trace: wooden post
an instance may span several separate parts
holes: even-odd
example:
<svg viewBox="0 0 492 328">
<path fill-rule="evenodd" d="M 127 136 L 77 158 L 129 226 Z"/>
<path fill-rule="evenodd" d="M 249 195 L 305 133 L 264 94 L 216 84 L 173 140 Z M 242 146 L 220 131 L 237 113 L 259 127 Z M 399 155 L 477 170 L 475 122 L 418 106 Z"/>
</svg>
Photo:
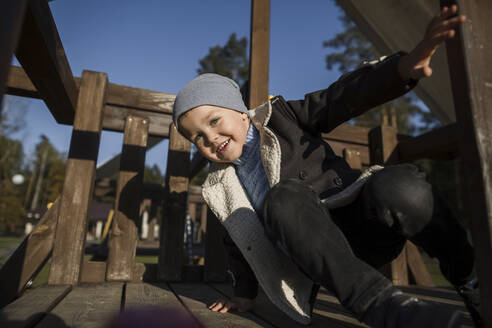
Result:
<svg viewBox="0 0 492 328">
<path fill-rule="evenodd" d="M 448 40 L 446 44 L 453 95 L 457 121 L 461 128 L 460 149 L 465 169 L 467 188 L 471 205 L 467 210 L 471 215 L 471 229 L 473 241 L 475 247 L 476 267 L 480 284 L 481 306 L 485 327 L 492 327 L 492 171 L 492 66 L 490 62 L 492 55 L 492 23 L 490 19 L 492 12 L 492 1 L 460 1 L 441 1 L 441 6 L 457 4 L 461 14 L 466 15 L 467 20 L 459 30 L 455 38 Z"/>
<path fill-rule="evenodd" d="M 83 71 L 67 164 L 63 189 L 61 197 L 53 254 L 49 277 L 49 284 L 69 284 L 73 285 L 78 284 L 84 252 L 89 202 L 91 198 L 94 184 L 95 168 L 97 160 L 105 99 L 105 93 L 107 82 L 107 75 L 103 73 Z"/>
<path fill-rule="evenodd" d="M 269 39 L 270 27 L 270 0 L 252 0 L 250 41 L 250 66 L 249 89 L 249 108 L 255 108 L 268 100 L 269 72 L 269 51 L 270 43 Z"/>
<path fill-rule="evenodd" d="M 371 162 L 373 164 L 394 164 L 398 162 L 397 146 L 398 142 L 397 137 L 397 131 L 396 127 L 384 125 L 370 130 L 369 135 L 369 142 Z M 389 274 L 394 285 L 408 285 L 409 281 L 408 277 L 406 248 L 406 244 L 399 256 L 391 263 L 390 268 L 383 268 L 384 273 Z"/>
<path fill-rule="evenodd" d="M 12 56 L 17 44 L 24 18 L 24 14 L 26 6 L 27 0 L 2 0 L 0 3 L 0 77 L 0 106 L 1 104 L 9 71 L 12 60 Z"/>
<path fill-rule="evenodd" d="M 115 202 L 115 215 L 109 238 L 109 250 L 106 275 L 106 280 L 111 281 L 132 281 L 134 263 L 138 238 L 138 230 L 136 224 L 139 218 L 140 203 L 143 186 L 143 175 L 145 163 L 145 157 L 148 135 L 149 123 L 147 119 L 135 116 L 127 116 L 125 125 L 124 140 L 120 165 L 120 170 L 117 185 L 117 192 Z"/>
<path fill-rule="evenodd" d="M 163 214 L 160 237 L 160 250 L 158 262 L 158 279 L 169 281 L 180 281 L 181 277 L 183 262 L 183 243 L 184 227 L 187 207 L 188 185 L 188 179 L 190 167 L 190 152 L 191 146 L 189 141 L 179 134 L 174 124 L 171 124 L 169 134 L 169 146 L 167 170 L 166 172 L 165 199 L 163 206 Z"/>
<path fill-rule="evenodd" d="M 205 257 L 204 280 L 210 282 L 222 282 L 226 280 L 226 253 L 223 241 L 225 234 L 225 229 L 210 209 L 207 209 L 207 235 L 205 241 Z"/>
<path fill-rule="evenodd" d="M 352 169 L 358 169 L 358 170 L 362 169 L 361 159 L 360 156 L 360 152 L 356 150 L 345 148 L 343 150 L 343 157 L 347 162 Z"/>
</svg>

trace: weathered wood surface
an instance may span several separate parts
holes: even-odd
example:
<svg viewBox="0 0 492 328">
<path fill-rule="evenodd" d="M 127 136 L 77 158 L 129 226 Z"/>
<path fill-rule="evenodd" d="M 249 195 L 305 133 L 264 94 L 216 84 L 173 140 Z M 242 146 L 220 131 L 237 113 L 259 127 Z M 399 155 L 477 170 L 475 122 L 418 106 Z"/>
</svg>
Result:
<svg viewBox="0 0 492 328">
<path fill-rule="evenodd" d="M 79 280 L 81 265 L 83 257 L 87 225 L 87 217 L 89 202 L 92 196 L 95 172 L 95 165 L 97 161 L 102 120 L 102 115 L 107 78 L 106 74 L 88 71 L 84 71 L 79 95 L 66 171 L 63 191 L 61 196 L 58 220 L 56 231 L 52 262 L 50 269 L 49 284 L 77 284 Z"/>
<path fill-rule="evenodd" d="M 5 328 L 15 328 L 32 327 L 44 317 L 46 313 L 50 312 L 71 290 L 71 285 L 59 285 L 57 286 L 44 286 L 37 288 L 0 310 L 0 327 Z"/>
<path fill-rule="evenodd" d="M 412 1 L 404 0 L 379 0 L 369 1 L 345 0 L 340 2 L 340 6 L 376 48 L 381 55 L 388 55 L 400 50 L 409 51 L 422 39 L 426 27 L 434 15 L 439 12 L 438 2 L 425 0 Z M 439 47 L 432 60 L 433 75 L 429 78 L 420 80 L 415 92 L 438 118 L 444 124 L 448 124 L 454 121 L 453 104 L 451 100 L 451 91 L 444 47 Z"/>
<path fill-rule="evenodd" d="M 58 123 L 69 124 L 73 123 L 77 100 L 77 90 L 70 66 L 67 59 L 66 55 L 47 1 L 41 0 L 33 0 L 28 3 L 21 33 L 15 54 L 18 60 L 35 86 L 40 92 L 44 101 Z"/>
<path fill-rule="evenodd" d="M 225 281 L 227 277 L 226 272 L 226 251 L 223 243 L 223 239 L 226 233 L 225 229 L 211 210 L 207 207 L 206 233 L 205 246 L 205 258 L 204 277 L 204 281 L 211 282 L 221 282 Z"/>
<path fill-rule="evenodd" d="M 107 266 L 106 262 L 92 261 L 84 261 L 82 266 L 82 270 L 80 280 L 81 283 L 98 283 L 106 281 L 106 271 Z M 145 273 L 147 269 L 145 263 L 133 263 L 132 270 L 132 282 L 141 282 Z"/>
<path fill-rule="evenodd" d="M 207 306 L 224 296 L 214 289 L 204 284 L 189 284 L 171 283 L 170 286 L 189 311 L 206 327 L 249 327 L 274 327 L 263 320 L 251 313 L 245 313 L 233 312 L 224 314 L 211 311 Z"/>
<path fill-rule="evenodd" d="M 471 202 L 468 211 L 471 217 L 471 229 L 476 258 L 476 267 L 480 283 L 481 307 L 486 327 L 492 327 L 492 176 L 491 172 L 492 154 L 492 69 L 490 61 L 492 57 L 492 22 L 490 18 L 492 11 L 492 2 L 488 1 L 441 1 L 441 6 L 457 3 L 460 13 L 467 16 L 467 21 L 459 30 L 455 38 L 448 40 L 446 44 L 456 117 L 461 130 L 460 149 L 466 173 L 465 179 Z"/>
<path fill-rule="evenodd" d="M 8 78 L 10 65 L 12 60 L 12 56 L 16 48 L 24 18 L 24 14 L 28 0 L 9 0 L 0 2 L 0 80 L 0 105 L 2 102 L 6 84 Z"/>
<path fill-rule="evenodd" d="M 270 28 L 270 0 L 252 0 L 251 14 L 250 51 L 250 65 L 249 88 L 249 108 L 255 108 L 267 101 L 268 97 L 269 75 L 269 68 Z"/>
<path fill-rule="evenodd" d="M 36 225 L 31 233 L 25 237 L 23 241 L 0 269 L 0 308 L 10 302 L 22 291 L 29 280 L 33 279 L 49 258 L 52 251 L 56 225 L 58 216 L 59 197 Z"/>
<path fill-rule="evenodd" d="M 127 309 L 145 306 L 161 306 L 171 308 L 183 308 L 183 306 L 171 290 L 167 283 L 158 284 L 138 283 L 126 283 L 125 301 L 124 305 L 126 310 Z"/>
<path fill-rule="evenodd" d="M 168 284 L 128 283 L 124 287 L 122 283 L 105 283 L 103 284 L 82 284 L 74 289 L 67 295 L 71 286 L 48 286 L 35 289 L 0 311 L 0 327 L 31 327 L 42 318 L 42 322 L 35 327 L 102 327 L 122 309 L 131 309 L 156 306 L 161 308 L 186 309 L 206 327 L 269 327 L 296 328 L 305 327 L 292 320 L 272 304 L 261 290 L 255 302 L 255 306 L 250 314 L 233 311 L 227 314 L 214 313 L 206 307 L 220 298 L 233 296 L 231 283 L 212 284 L 196 283 L 172 283 Z M 321 287 L 316 301 L 313 313 L 312 327 L 365 327 L 345 309 L 331 293 Z M 463 302 L 452 288 L 434 288 L 418 286 L 399 286 L 404 292 L 430 302 L 437 302 L 456 310 L 464 311 L 467 315 L 460 327 L 472 327 L 472 322 L 465 310 Z M 6 321 L 10 324 L 5 326 Z"/>
<path fill-rule="evenodd" d="M 104 283 L 100 284 L 84 284 L 73 289 L 35 328 L 47 328 L 70 327 L 99 328 L 107 327 L 110 320 L 119 313 L 122 299 L 123 283 Z"/>
<path fill-rule="evenodd" d="M 160 243 L 161 247 L 158 262 L 159 266 L 158 271 L 159 280 L 174 281 L 180 281 L 183 262 L 183 240 L 184 228 L 187 206 L 188 180 L 190 165 L 190 152 L 191 146 L 189 141 L 179 134 L 174 124 L 171 124 L 169 133 L 170 137 L 169 143 L 168 162 L 166 173 L 166 188 L 160 237 Z"/>
<path fill-rule="evenodd" d="M 128 116 L 126 119 L 123 148 L 122 153 L 115 202 L 115 214 L 109 238 L 109 253 L 107 261 L 107 268 L 106 279 L 109 281 L 131 281 L 133 278 L 133 269 L 136 251 L 136 247 L 138 238 L 138 231 L 137 224 L 139 220 L 139 209 L 141 200 L 143 185 L 143 177 L 145 162 L 145 157 L 148 135 L 149 123 L 148 119 L 135 116 Z"/>
</svg>

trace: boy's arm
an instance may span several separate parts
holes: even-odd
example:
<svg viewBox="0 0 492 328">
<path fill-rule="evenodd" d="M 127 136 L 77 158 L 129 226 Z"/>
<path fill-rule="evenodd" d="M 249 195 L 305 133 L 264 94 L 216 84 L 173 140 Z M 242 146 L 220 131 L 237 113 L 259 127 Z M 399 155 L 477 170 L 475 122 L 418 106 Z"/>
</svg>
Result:
<svg viewBox="0 0 492 328">
<path fill-rule="evenodd" d="M 376 106 L 398 97 L 412 89 L 416 84 L 416 80 L 403 80 L 400 76 L 398 69 L 399 59 L 406 54 L 400 52 L 377 61 L 365 64 L 360 68 L 350 73 L 343 75 L 339 80 L 332 84 L 329 88 L 307 94 L 303 100 L 293 101 L 288 102 L 300 126 L 313 134 L 317 134 L 321 132 L 329 132 L 339 125 L 355 117 Z"/>
<path fill-rule="evenodd" d="M 227 265 L 228 263 L 228 271 L 231 276 L 233 284 L 234 296 L 249 299 L 255 299 L 258 292 L 258 282 L 254 274 L 246 260 L 244 258 L 240 251 L 228 234 L 226 234 L 223 241 L 228 255 Z"/>
<path fill-rule="evenodd" d="M 329 132 L 340 124 L 354 117 L 363 113 L 369 109 L 402 95 L 415 86 L 418 79 L 432 75 L 430 64 L 431 59 L 437 47 L 446 40 L 455 37 L 455 29 L 466 20 L 465 16 L 457 15 L 457 5 L 449 7 L 443 7 L 442 11 L 429 24 L 422 40 L 409 54 L 399 53 L 361 68 L 342 77 L 328 88 L 306 95 L 304 100 L 294 101 L 289 102 L 290 106 L 294 113 L 300 126 L 314 134 L 321 132 Z"/>
</svg>

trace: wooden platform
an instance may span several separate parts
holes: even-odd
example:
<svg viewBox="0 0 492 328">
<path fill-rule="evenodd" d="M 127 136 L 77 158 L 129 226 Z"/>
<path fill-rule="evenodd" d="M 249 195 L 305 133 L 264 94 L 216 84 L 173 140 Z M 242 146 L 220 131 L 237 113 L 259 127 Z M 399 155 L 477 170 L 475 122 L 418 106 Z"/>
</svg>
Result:
<svg viewBox="0 0 492 328">
<path fill-rule="evenodd" d="M 160 284 L 138 283 L 101 283 L 97 284 L 84 284 L 73 289 L 69 286 L 44 286 L 33 290 L 4 308 L 0 310 L 0 327 L 6 328 L 21 327 L 48 327 L 52 328 L 69 327 L 108 327 L 108 323 L 122 310 L 147 306 L 156 306 L 181 310 L 190 315 L 206 327 L 276 327 L 283 328 L 304 326 L 297 324 L 281 312 L 260 292 L 253 312 L 243 313 L 236 312 L 221 314 L 208 310 L 207 305 L 221 297 L 231 295 L 232 290 L 229 284 L 187 283 L 164 283 Z M 311 327 L 365 327 L 341 306 L 336 299 L 322 288 L 317 299 Z M 473 327 L 470 318 L 457 294 L 452 289 L 414 287 L 401 287 L 404 291 L 429 301 L 438 302 L 466 312 L 462 327 Z M 143 322 L 142 327 L 146 326 Z"/>
</svg>

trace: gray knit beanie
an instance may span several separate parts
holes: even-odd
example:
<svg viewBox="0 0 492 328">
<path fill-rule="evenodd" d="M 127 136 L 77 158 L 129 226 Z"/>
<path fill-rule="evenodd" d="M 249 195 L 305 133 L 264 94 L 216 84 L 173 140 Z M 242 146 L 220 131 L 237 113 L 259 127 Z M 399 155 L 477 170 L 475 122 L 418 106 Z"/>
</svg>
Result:
<svg viewBox="0 0 492 328">
<path fill-rule="evenodd" d="M 173 108 L 173 122 L 178 128 L 178 120 L 181 115 L 194 108 L 203 105 L 210 105 L 222 107 L 242 112 L 249 113 L 243 101 L 239 87 L 236 82 L 226 77 L 212 73 L 206 73 L 195 78 L 180 90 L 176 97 Z"/>
</svg>

